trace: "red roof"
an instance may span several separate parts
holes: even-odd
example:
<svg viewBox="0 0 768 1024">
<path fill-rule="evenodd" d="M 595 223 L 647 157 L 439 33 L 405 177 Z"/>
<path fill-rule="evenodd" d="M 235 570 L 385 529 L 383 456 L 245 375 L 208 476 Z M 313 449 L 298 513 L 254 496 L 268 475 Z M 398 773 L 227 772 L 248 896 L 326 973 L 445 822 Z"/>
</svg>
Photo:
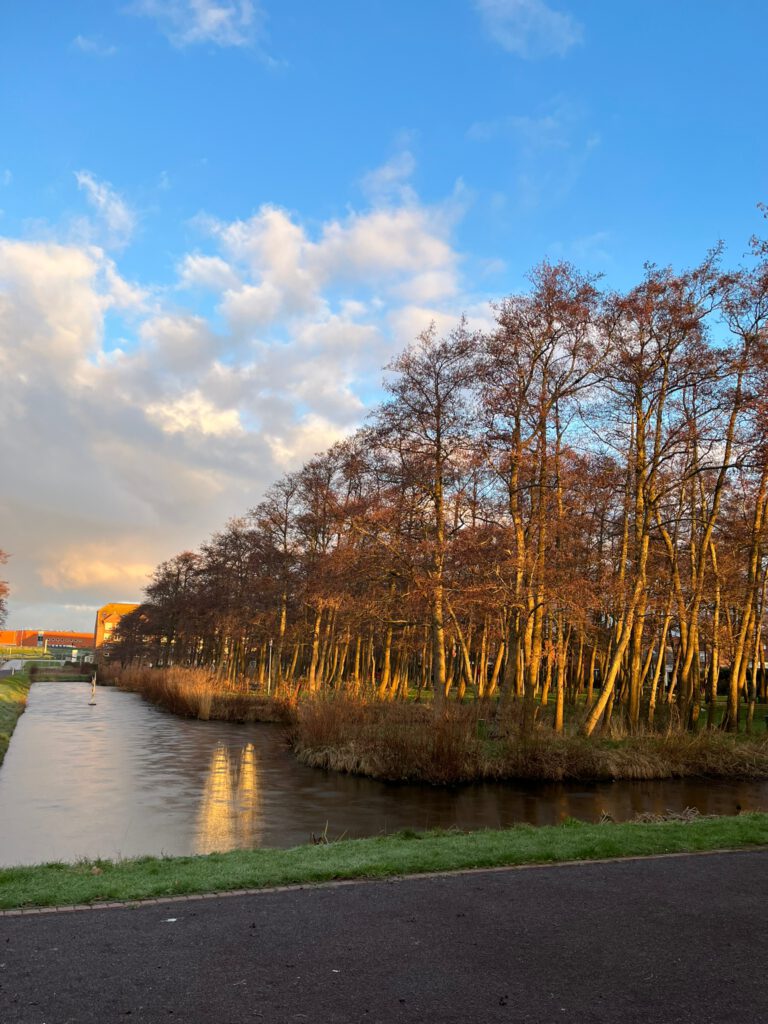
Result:
<svg viewBox="0 0 768 1024">
<path fill-rule="evenodd" d="M 0 645 L 5 646 L 34 647 L 45 645 L 89 649 L 93 647 L 93 634 L 70 631 L 26 630 L 0 630 Z"/>
</svg>

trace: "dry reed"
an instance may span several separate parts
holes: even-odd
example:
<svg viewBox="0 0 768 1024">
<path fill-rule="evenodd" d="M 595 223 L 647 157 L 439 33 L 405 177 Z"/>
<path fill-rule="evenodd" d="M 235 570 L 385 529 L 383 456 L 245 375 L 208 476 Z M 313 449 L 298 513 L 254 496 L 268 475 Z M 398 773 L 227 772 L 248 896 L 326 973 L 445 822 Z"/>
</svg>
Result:
<svg viewBox="0 0 768 1024">
<path fill-rule="evenodd" d="M 286 688 L 280 688 L 274 695 L 252 692 L 246 682 L 240 681 L 232 684 L 204 669 L 173 667 L 160 669 L 131 667 L 116 671 L 111 667 L 99 680 L 135 693 L 177 715 L 204 720 L 286 722 L 290 718 L 295 696 Z"/>
<path fill-rule="evenodd" d="M 440 716 L 427 707 L 401 704 L 362 704 L 338 698 L 303 703 L 298 707 L 292 730 L 292 748 L 302 762 L 310 765 L 391 780 L 446 784 L 487 780 L 595 781 L 620 779 L 641 780 L 690 777 L 735 778 L 768 778 L 768 739 L 758 740 L 709 732 L 652 734 L 606 739 L 586 739 L 573 735 L 556 736 L 548 727 L 539 725 L 526 735 L 520 727 L 519 705 L 497 715 L 482 705 L 451 706 Z"/>
<path fill-rule="evenodd" d="M 395 781 L 417 781 L 440 785 L 488 780 L 591 781 L 622 779 L 643 780 L 690 777 L 768 779 L 768 738 L 735 737 L 718 732 L 667 731 L 628 736 L 616 721 L 609 737 L 584 739 L 575 735 L 556 735 L 546 721 L 538 721 L 532 730 L 524 730 L 521 703 L 450 705 L 439 715 L 431 705 L 396 702 L 364 702 L 338 693 L 299 700 L 297 687 L 280 687 L 271 695 L 252 690 L 246 681 L 230 683 L 204 669 L 111 668 L 100 672 L 100 680 L 134 692 L 176 714 L 187 717 L 242 722 L 259 721 L 289 723 L 293 752 L 306 765 Z"/>
</svg>

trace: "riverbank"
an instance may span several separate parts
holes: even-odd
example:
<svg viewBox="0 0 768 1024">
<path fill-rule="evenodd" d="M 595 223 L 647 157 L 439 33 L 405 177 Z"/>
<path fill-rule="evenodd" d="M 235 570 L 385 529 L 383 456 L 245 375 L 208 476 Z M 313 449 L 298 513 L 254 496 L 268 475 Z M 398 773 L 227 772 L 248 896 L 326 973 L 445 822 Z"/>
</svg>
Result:
<svg viewBox="0 0 768 1024">
<path fill-rule="evenodd" d="M 659 730 L 628 736 L 617 722 L 608 736 L 579 737 L 573 722 L 564 734 L 555 734 L 547 718 L 551 708 L 537 708 L 537 723 L 528 732 L 521 728 L 521 703 L 475 702 L 468 704 L 450 703 L 439 716 L 430 702 L 354 700 L 342 694 L 314 699 L 285 686 L 269 695 L 241 684 L 229 684 L 201 669 L 163 669 L 131 668 L 113 672 L 106 680 L 182 716 L 234 722 L 278 722 L 288 725 L 292 749 L 299 761 L 307 766 L 391 781 L 450 785 L 488 781 L 566 781 L 655 780 L 685 778 L 768 780 L 768 737 L 761 723 L 759 734 L 730 734 L 701 727 L 695 732 L 672 727 L 673 708 L 659 709 Z"/>
<path fill-rule="evenodd" d="M 342 699 L 300 703 L 296 710 L 292 728 L 292 747 L 301 762 L 314 767 L 363 775 L 387 781 L 416 781 L 439 785 L 484 781 L 574 781 L 645 780 L 696 777 L 727 779 L 768 779 L 768 738 L 725 734 L 717 730 L 671 731 L 584 739 L 574 734 L 559 735 L 543 724 L 526 733 L 519 728 L 519 708 L 477 705 L 451 705 L 442 716 L 435 716 L 429 707 L 407 704 L 360 704 Z"/>
<path fill-rule="evenodd" d="M 83 861 L 73 865 L 58 864 L 0 869 L 0 908 L 46 907 L 133 900 L 257 888 L 482 868 L 749 848 L 768 844 L 768 814 L 745 814 L 733 817 L 680 817 L 674 820 L 589 824 L 569 820 L 559 826 L 541 827 L 522 825 L 496 831 L 403 833 L 388 836 L 297 847 L 287 850 L 261 849 L 193 857 L 165 858 L 148 857 L 121 861 Z"/>
<path fill-rule="evenodd" d="M 11 736 L 18 720 L 25 709 L 30 685 L 29 673 L 28 669 L 23 669 L 14 675 L 0 678 L 0 766 L 3 761 L 9 745 Z"/>
<path fill-rule="evenodd" d="M 33 666 L 30 670 L 30 682 L 90 682 L 93 674 L 88 668 L 55 666 Z"/>
</svg>

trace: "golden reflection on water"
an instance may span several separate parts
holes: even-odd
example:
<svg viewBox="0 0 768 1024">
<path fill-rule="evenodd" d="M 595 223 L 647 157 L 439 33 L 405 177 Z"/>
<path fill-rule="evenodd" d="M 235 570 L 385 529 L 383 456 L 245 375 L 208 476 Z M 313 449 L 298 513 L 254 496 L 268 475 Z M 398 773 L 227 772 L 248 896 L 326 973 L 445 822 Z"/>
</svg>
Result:
<svg viewBox="0 0 768 1024">
<path fill-rule="evenodd" d="M 198 816 L 195 844 L 196 853 L 221 852 L 237 848 L 250 847 L 260 831 L 260 794 L 256 751 L 252 743 L 248 743 L 239 753 L 239 757 L 226 746 L 219 744 L 213 752 Z"/>
</svg>

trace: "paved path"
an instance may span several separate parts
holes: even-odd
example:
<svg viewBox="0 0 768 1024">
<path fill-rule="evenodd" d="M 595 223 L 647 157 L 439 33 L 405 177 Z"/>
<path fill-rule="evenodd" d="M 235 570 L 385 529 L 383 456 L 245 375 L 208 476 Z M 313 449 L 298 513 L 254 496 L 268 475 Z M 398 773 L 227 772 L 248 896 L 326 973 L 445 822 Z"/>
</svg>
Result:
<svg viewBox="0 0 768 1024">
<path fill-rule="evenodd" d="M 156 1024 L 173 1021 L 195 1024 L 378 1022 L 483 1022 L 650 1024 L 768 1023 L 768 851 L 735 853 L 439 876 L 116 909 L 0 918 L 0 1020 L 5 1024 Z"/>
</svg>

